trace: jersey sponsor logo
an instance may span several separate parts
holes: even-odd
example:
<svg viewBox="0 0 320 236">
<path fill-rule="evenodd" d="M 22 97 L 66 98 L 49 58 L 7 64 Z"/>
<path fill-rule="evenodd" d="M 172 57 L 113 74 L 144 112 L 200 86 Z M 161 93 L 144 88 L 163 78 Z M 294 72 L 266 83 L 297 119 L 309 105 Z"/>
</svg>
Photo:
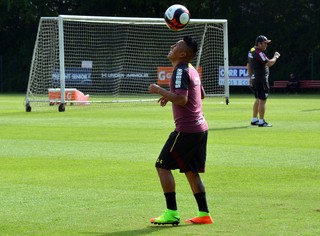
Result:
<svg viewBox="0 0 320 236">
<path fill-rule="evenodd" d="M 199 77 L 195 78 L 195 81 L 194 82 L 196 86 L 199 86 L 201 83 L 201 81 Z"/>
<path fill-rule="evenodd" d="M 263 52 L 259 52 L 259 55 L 262 61 L 268 61 L 268 59 L 264 53 Z"/>
<path fill-rule="evenodd" d="M 183 70 L 182 69 L 178 69 L 176 70 L 175 83 L 175 87 L 176 89 L 181 87 L 181 82 Z"/>
<path fill-rule="evenodd" d="M 196 125 L 200 125 L 205 122 L 204 116 L 201 114 L 200 114 L 196 123 Z"/>
</svg>

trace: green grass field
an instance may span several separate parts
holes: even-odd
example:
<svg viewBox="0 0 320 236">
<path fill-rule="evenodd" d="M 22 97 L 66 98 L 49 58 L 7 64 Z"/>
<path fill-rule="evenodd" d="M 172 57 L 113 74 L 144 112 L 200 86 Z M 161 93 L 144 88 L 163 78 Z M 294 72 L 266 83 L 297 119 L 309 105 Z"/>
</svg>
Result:
<svg viewBox="0 0 320 236">
<path fill-rule="evenodd" d="M 184 175 L 174 172 L 177 184 L 177 198 L 179 211 L 183 221 L 178 227 L 166 226 L 154 226 L 149 223 L 150 218 L 160 215 L 165 208 L 164 198 L 154 166 L 155 160 L 169 134 L 174 129 L 170 105 L 163 108 L 156 104 L 142 105 L 109 104 L 102 108 L 66 108 L 66 112 L 60 114 L 56 109 L 36 111 L 25 113 L 23 105 L 23 95 L 0 95 L 0 235 L 189 235 L 320 235 L 320 94 L 304 95 L 272 95 L 267 104 L 267 122 L 274 124 L 272 128 L 249 127 L 253 97 L 248 95 L 232 95 L 228 107 L 217 99 L 205 99 L 204 104 L 204 111 L 210 127 L 206 173 L 202 177 L 206 186 L 208 202 L 215 222 L 213 225 L 185 225 L 183 220 L 194 216 L 197 210 L 195 201 Z"/>
</svg>

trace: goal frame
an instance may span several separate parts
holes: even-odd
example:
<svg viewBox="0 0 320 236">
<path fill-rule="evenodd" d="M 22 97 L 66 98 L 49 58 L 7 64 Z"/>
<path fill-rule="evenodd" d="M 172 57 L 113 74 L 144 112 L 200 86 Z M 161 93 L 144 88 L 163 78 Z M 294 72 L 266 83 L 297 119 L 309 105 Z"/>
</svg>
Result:
<svg viewBox="0 0 320 236">
<path fill-rule="evenodd" d="M 133 24 L 158 25 L 164 25 L 165 23 L 164 19 L 160 18 L 127 17 L 119 17 L 97 16 L 64 15 L 60 15 L 57 17 L 41 17 L 40 22 L 38 28 L 38 33 L 39 35 L 41 20 L 57 20 L 58 25 L 59 55 L 59 62 L 60 70 L 59 68 L 60 80 L 60 92 L 59 111 L 65 111 L 66 100 L 65 96 L 66 82 L 65 80 L 66 76 L 65 65 L 64 32 L 64 21 L 78 21 L 98 23 L 110 23 Z M 228 71 L 229 67 L 228 44 L 228 23 L 226 19 L 190 19 L 191 24 L 223 24 L 223 59 L 224 63 L 223 66 L 224 71 Z M 32 59 L 26 96 L 25 101 L 26 111 L 31 111 L 31 107 L 30 103 L 33 102 L 29 95 L 32 94 L 30 88 L 32 81 L 32 71 L 33 65 L 35 58 L 35 52 L 38 42 L 38 35 L 37 36 L 34 52 Z M 230 103 L 229 102 L 229 82 L 228 73 L 224 73 L 224 96 L 226 100 L 226 104 Z M 200 61 L 203 43 L 201 42 L 199 50 L 197 57 L 197 62 L 195 66 L 198 69 Z M 220 94 L 205 94 L 208 96 L 223 96 Z M 206 29 L 202 37 L 202 42 L 205 37 Z"/>
</svg>

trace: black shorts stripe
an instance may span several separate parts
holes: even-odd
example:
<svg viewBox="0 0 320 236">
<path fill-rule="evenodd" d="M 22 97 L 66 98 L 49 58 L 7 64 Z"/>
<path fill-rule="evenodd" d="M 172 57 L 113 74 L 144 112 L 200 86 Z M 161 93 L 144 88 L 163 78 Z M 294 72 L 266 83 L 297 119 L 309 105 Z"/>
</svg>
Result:
<svg viewBox="0 0 320 236">
<path fill-rule="evenodd" d="M 180 134 L 180 132 L 178 132 L 177 136 L 176 136 L 173 144 L 170 150 L 170 152 L 172 152 L 175 145 Z"/>
</svg>

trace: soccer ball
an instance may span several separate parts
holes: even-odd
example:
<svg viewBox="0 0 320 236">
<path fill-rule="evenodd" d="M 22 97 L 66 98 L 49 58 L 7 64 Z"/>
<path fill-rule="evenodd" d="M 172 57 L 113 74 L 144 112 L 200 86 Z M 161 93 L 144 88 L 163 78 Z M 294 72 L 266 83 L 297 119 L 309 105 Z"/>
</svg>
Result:
<svg viewBox="0 0 320 236">
<path fill-rule="evenodd" d="M 164 18 L 167 25 L 171 30 L 177 31 L 181 30 L 185 28 L 189 22 L 190 18 L 190 14 L 188 9 L 184 6 L 179 4 L 176 4 L 171 6 L 165 11 Z"/>
</svg>

